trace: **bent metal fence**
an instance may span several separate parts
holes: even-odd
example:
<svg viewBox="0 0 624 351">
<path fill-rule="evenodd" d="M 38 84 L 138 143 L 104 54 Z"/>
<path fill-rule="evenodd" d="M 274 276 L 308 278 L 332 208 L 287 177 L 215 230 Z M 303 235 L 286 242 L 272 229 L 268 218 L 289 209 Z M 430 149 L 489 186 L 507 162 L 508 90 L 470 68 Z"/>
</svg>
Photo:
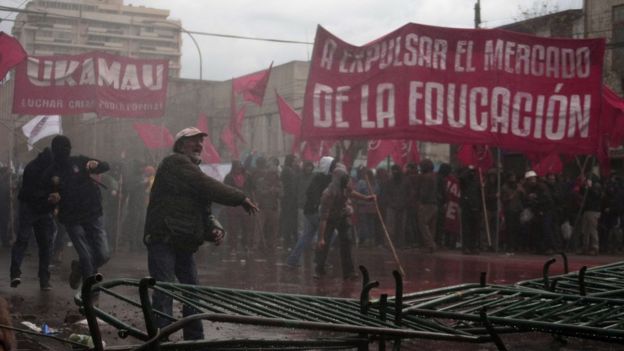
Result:
<svg viewBox="0 0 624 351">
<path fill-rule="evenodd" d="M 394 342 L 397 348 L 401 340 L 419 338 L 472 343 L 488 341 L 488 335 L 479 335 L 456 329 L 412 315 L 402 315 L 400 305 L 388 307 L 387 296 L 382 295 L 380 301 L 370 302 L 369 292 L 380 284 L 369 281 L 368 274 L 362 266 L 363 284 L 360 299 L 338 298 L 253 291 L 157 282 L 150 278 L 102 281 L 101 274 L 86 280 L 81 291 L 76 297 L 76 301 L 83 311 L 87 319 L 96 350 L 103 350 L 97 318 L 115 327 L 121 337 L 131 336 L 139 340 L 134 345 L 116 346 L 116 350 L 196 349 L 209 347 L 213 349 L 368 349 L 369 343 L 377 343 L 380 349 L 384 349 L 386 340 Z M 283 332 L 271 332 L 282 337 L 269 339 L 246 336 L 224 340 L 168 341 L 169 336 L 194 320 L 224 323 L 242 324 L 275 328 Z M 156 290 L 170 297 L 178 304 L 184 304 L 196 310 L 197 314 L 182 318 L 153 309 L 149 296 Z M 123 320 L 111 311 L 106 311 L 93 304 L 95 295 L 102 306 L 103 299 L 110 298 L 117 299 L 116 310 L 128 311 L 133 309 L 142 313 L 143 321 L 140 326 L 130 318 Z M 171 324 L 160 329 L 156 327 L 156 316 L 170 320 Z M 402 285 L 399 274 L 395 273 L 398 295 L 402 295 Z M 293 330 L 309 331 L 297 339 L 293 338 Z M 138 289 L 138 297 L 128 297 L 128 289 Z"/>
<path fill-rule="evenodd" d="M 583 267 L 578 272 L 569 272 L 568 267 L 568 258 L 564 253 L 560 253 L 563 264 L 564 274 L 551 276 L 549 275 L 550 269 L 557 261 L 554 257 L 546 261 L 543 268 L 543 275 L 541 279 L 535 279 L 518 282 L 514 285 L 521 287 L 537 289 L 566 294 L 599 297 L 619 298 L 624 299 L 624 261 L 617 262 L 610 264 L 591 268 Z"/>
<path fill-rule="evenodd" d="M 455 327 L 467 331 L 479 326 L 484 319 L 494 325 L 511 327 L 519 331 L 537 331 L 568 336 L 620 343 L 624 342 L 624 300 L 607 298 L 562 294 L 515 287 L 499 287 L 474 288 L 405 308 L 402 313 L 448 322 L 449 327 Z M 456 324 L 462 320 L 465 324 Z"/>
<path fill-rule="evenodd" d="M 372 301 L 369 293 L 380 284 L 370 280 L 365 268 L 361 267 L 363 281 L 360 299 L 326 297 L 230 289 L 157 282 L 150 278 L 103 281 L 100 275 L 87 279 L 76 299 L 87 319 L 96 350 L 103 350 L 97 318 L 116 328 L 121 337 L 131 336 L 138 340 L 132 345 L 117 346 L 107 349 L 122 350 L 153 350 L 210 348 L 227 350 L 246 349 L 367 349 L 373 342 L 383 351 L 387 341 L 393 341 L 395 350 L 401 347 L 401 343 L 416 339 L 429 339 L 469 343 L 493 342 L 499 350 L 507 350 L 499 335 L 505 333 L 533 331 L 619 343 L 624 343 L 624 299 L 614 298 L 609 288 L 619 290 L 620 282 L 613 277 L 619 277 L 624 263 L 620 263 L 594 268 L 585 272 L 585 278 L 591 277 L 591 294 L 579 294 L 574 286 L 560 292 L 538 290 L 542 287 L 567 286 L 548 283 L 548 268 L 552 263 L 547 263 L 544 269 L 546 282 L 538 280 L 522 282 L 511 286 L 486 285 L 486 275 L 482 273 L 480 283 L 458 285 L 403 295 L 402 279 L 398 272 L 393 272 L 395 279 L 395 297 L 384 295 Z M 225 339 L 208 339 L 196 341 L 172 341 L 168 338 L 189 323 L 196 320 L 271 328 L 271 339 L 250 335 L 240 335 Z M 198 313 L 187 317 L 181 317 L 154 310 L 150 302 L 150 296 L 156 290 L 172 298 L 176 303 L 193 307 Z M 93 304 L 96 295 L 101 303 L 106 297 L 117 300 L 116 310 L 135 311 L 142 319 L 122 318 Z M 566 273 L 557 277 L 559 282 L 567 280 L 573 285 L 573 276 L 580 273 Z M 168 319 L 172 323 L 160 329 L 156 327 L 156 317 Z M 293 330 L 305 332 L 294 334 Z"/>
</svg>

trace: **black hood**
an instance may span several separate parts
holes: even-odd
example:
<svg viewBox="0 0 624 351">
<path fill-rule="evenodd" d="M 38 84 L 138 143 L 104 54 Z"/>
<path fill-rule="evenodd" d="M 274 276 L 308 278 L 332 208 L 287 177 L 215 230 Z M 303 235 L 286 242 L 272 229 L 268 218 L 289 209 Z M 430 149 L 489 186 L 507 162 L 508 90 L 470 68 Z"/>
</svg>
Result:
<svg viewBox="0 0 624 351">
<path fill-rule="evenodd" d="M 46 147 L 38 154 L 34 161 L 38 166 L 40 166 L 47 167 L 53 160 L 54 159 L 53 154 L 50 148 Z"/>
<path fill-rule="evenodd" d="M 51 147 L 52 153 L 56 162 L 64 163 L 68 160 L 71 153 L 71 144 L 70 139 L 65 136 L 58 135 L 52 139 Z"/>
</svg>

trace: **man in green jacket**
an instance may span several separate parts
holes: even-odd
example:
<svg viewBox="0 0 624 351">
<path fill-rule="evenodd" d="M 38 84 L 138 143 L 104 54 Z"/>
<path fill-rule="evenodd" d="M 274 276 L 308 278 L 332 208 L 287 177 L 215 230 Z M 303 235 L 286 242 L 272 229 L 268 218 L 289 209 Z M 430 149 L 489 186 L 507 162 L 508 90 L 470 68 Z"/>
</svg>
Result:
<svg viewBox="0 0 624 351">
<path fill-rule="evenodd" d="M 240 190 L 222 183 L 203 173 L 199 167 L 201 161 L 202 143 L 207 134 L 194 127 L 182 129 L 176 136 L 172 154 L 164 158 L 158 167 L 150 195 L 145 224 L 144 241 L 148 250 L 148 267 L 150 275 L 158 281 L 174 282 L 177 277 L 178 283 L 198 285 L 197 270 L 193 255 L 205 240 L 220 245 L 226 232 L 211 215 L 211 203 L 215 202 L 229 206 L 242 206 L 249 215 L 258 212 L 258 207 Z M 172 316 L 172 298 L 155 290 L 153 297 L 153 308 Z M 203 339 L 202 323 L 198 320 L 186 326 L 183 331 L 184 340 Z M 186 304 L 183 308 L 183 316 L 193 315 L 198 312 Z M 158 326 L 162 327 L 171 322 L 165 318 L 158 318 Z"/>
</svg>

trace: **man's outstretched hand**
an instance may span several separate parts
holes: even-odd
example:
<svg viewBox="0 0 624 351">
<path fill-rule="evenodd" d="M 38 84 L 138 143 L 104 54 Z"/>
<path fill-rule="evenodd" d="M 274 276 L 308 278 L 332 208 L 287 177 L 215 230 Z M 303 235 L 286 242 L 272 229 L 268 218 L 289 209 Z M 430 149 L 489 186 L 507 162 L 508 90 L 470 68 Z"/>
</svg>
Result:
<svg viewBox="0 0 624 351">
<path fill-rule="evenodd" d="M 251 215 L 256 213 L 260 210 L 259 209 L 255 203 L 250 199 L 249 198 L 245 198 L 245 199 L 241 205 L 247 213 Z"/>
</svg>

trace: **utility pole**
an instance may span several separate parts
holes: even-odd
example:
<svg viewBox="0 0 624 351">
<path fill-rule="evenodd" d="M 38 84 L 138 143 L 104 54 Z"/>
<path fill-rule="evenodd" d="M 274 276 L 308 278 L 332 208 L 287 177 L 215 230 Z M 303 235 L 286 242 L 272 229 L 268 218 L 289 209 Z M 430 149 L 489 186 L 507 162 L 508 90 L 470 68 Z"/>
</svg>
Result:
<svg viewBox="0 0 624 351">
<path fill-rule="evenodd" d="M 474 7 L 474 17 L 475 27 L 476 29 L 480 28 L 481 20 L 481 11 L 480 0 L 477 0 Z"/>
</svg>

